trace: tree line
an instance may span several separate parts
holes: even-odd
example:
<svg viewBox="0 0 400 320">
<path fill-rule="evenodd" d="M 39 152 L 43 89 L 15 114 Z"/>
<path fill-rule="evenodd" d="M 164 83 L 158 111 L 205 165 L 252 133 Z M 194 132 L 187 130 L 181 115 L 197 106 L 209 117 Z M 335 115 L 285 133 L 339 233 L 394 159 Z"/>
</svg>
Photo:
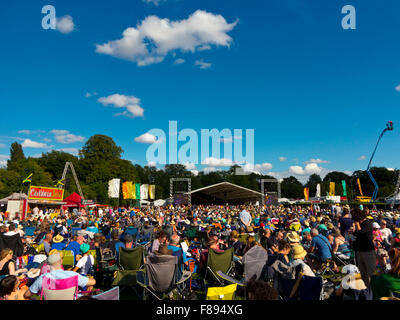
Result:
<svg viewBox="0 0 400 320">
<path fill-rule="evenodd" d="M 93 135 L 85 144 L 76 156 L 62 151 L 53 151 L 45 153 L 36 158 L 25 156 L 21 144 L 14 142 L 10 148 L 10 157 L 5 168 L 0 168 L 0 198 L 3 198 L 15 192 L 27 192 L 28 186 L 21 183 L 32 172 L 32 185 L 53 187 L 61 178 L 66 162 L 71 162 L 74 166 L 85 198 L 94 200 L 98 203 L 115 205 L 118 199 L 108 199 L 108 181 L 114 178 L 120 178 L 122 182 L 131 181 L 138 183 L 156 185 L 156 199 L 164 199 L 169 198 L 170 178 L 185 177 L 191 178 L 192 190 L 225 181 L 233 183 L 257 191 L 261 190 L 260 179 L 275 179 L 271 176 L 258 174 L 240 175 L 235 174 L 237 166 L 233 166 L 228 170 L 205 173 L 201 171 L 196 176 L 182 164 L 168 164 L 162 170 L 155 167 L 135 165 L 130 161 L 122 159 L 123 149 L 116 144 L 111 137 L 100 135 Z M 343 195 L 342 180 L 346 181 L 348 198 L 353 199 L 360 194 L 356 179 L 360 179 L 364 196 L 372 195 L 374 187 L 365 171 L 359 170 L 350 175 L 336 171 L 328 173 L 323 179 L 318 174 L 312 174 L 304 185 L 295 176 L 285 177 L 281 183 L 282 197 L 293 199 L 304 199 L 303 187 L 308 187 L 310 191 L 310 197 L 315 196 L 317 184 L 321 184 L 321 195 L 324 196 L 329 190 L 329 182 L 335 182 L 335 195 Z M 393 194 L 400 170 L 391 170 L 381 167 L 373 167 L 371 171 L 379 186 L 378 198 L 386 197 Z M 65 196 L 78 191 L 71 173 L 68 172 L 65 182 Z M 265 191 L 277 192 L 277 183 L 265 183 Z M 177 183 L 173 186 L 175 191 L 186 191 L 187 186 L 183 183 Z M 123 205 L 129 205 L 130 201 L 122 199 L 122 187 L 119 203 Z"/>
</svg>

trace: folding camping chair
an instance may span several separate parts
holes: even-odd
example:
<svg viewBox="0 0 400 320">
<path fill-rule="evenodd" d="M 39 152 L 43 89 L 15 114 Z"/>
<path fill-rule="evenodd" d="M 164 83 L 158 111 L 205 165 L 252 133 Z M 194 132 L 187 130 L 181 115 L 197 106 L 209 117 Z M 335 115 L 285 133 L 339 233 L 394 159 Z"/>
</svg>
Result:
<svg viewBox="0 0 400 320">
<path fill-rule="evenodd" d="M 78 275 L 72 277 L 64 279 L 57 279 L 57 280 L 44 276 L 42 280 L 42 290 L 40 294 L 40 300 L 76 300 L 78 296 Z"/>
<path fill-rule="evenodd" d="M 135 287 L 137 284 L 137 278 L 136 280 L 137 272 L 143 267 L 144 253 L 144 247 L 137 247 L 132 249 L 126 248 L 121 247 L 119 253 L 119 270 L 115 272 L 113 281 L 111 286 L 117 286 L 121 287 L 121 291 L 127 287 L 131 287 L 135 292 L 135 294 L 139 296 L 137 292 Z"/>
<path fill-rule="evenodd" d="M 222 252 L 218 252 L 212 249 L 209 249 L 208 253 L 207 266 L 204 278 L 204 285 L 206 286 L 208 279 L 216 281 L 220 285 L 224 285 L 224 279 L 220 277 L 217 273 L 219 271 L 223 272 L 226 275 L 230 275 L 234 265 L 233 260 L 234 252 L 234 248 L 230 248 Z M 212 277 L 207 276 L 211 274 Z"/>
<path fill-rule="evenodd" d="M 120 291 L 118 286 L 107 291 L 97 295 L 91 297 L 94 299 L 97 300 L 104 300 L 115 301 L 119 300 L 120 296 Z"/>
<path fill-rule="evenodd" d="M 70 250 L 62 250 L 61 252 L 63 257 L 62 259 L 62 263 L 65 268 L 74 267 L 75 265 L 75 259 L 74 252 Z"/>
<path fill-rule="evenodd" d="M 34 236 L 34 233 L 36 228 L 34 227 L 25 227 L 25 236 L 29 236 L 30 237 Z"/>
<path fill-rule="evenodd" d="M 242 263 L 244 266 L 244 273 L 243 278 L 239 281 L 234 279 L 221 271 L 217 271 L 217 275 L 228 282 L 236 284 L 240 286 L 245 287 L 247 283 L 251 280 L 259 280 L 261 276 L 265 266 L 268 260 L 268 253 L 263 247 L 259 246 L 254 246 L 244 255 L 242 259 Z"/>
<path fill-rule="evenodd" d="M 145 263 L 145 270 L 139 270 L 137 273 L 137 283 L 144 288 L 143 293 L 143 298 L 145 301 L 148 297 L 147 293 L 149 293 L 157 299 L 162 300 L 166 295 L 171 296 L 176 289 L 179 296 L 183 294 L 179 290 L 179 285 L 184 283 L 191 277 L 191 273 L 188 271 L 184 271 L 180 279 L 176 278 L 177 273 L 176 270 L 178 266 L 178 260 L 176 256 L 168 255 L 153 255 L 147 257 Z"/>
<path fill-rule="evenodd" d="M 138 232 L 139 228 L 130 226 L 125 230 L 125 235 L 131 235 L 133 237 L 134 241 L 135 241 L 138 234 Z"/>
<path fill-rule="evenodd" d="M 206 300 L 235 300 L 235 296 L 237 287 L 237 284 L 232 284 L 225 287 L 216 287 L 208 288 L 206 298 Z"/>
</svg>

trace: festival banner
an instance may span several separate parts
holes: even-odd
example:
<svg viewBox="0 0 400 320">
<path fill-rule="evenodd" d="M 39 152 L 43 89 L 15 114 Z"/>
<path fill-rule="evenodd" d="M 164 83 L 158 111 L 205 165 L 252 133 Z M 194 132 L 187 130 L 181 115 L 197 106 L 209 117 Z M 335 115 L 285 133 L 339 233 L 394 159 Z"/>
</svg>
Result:
<svg viewBox="0 0 400 320">
<path fill-rule="evenodd" d="M 309 188 L 304 188 L 304 191 L 305 201 L 308 201 L 309 199 Z"/>
<path fill-rule="evenodd" d="M 340 181 L 342 182 L 343 192 L 343 196 L 346 197 L 347 197 L 346 182 L 345 180 Z"/>
<path fill-rule="evenodd" d="M 144 184 L 140 186 L 140 199 L 144 199 L 143 200 L 149 199 L 148 198 L 149 185 L 148 184 Z"/>
<path fill-rule="evenodd" d="M 141 196 L 140 188 L 140 184 L 136 183 L 138 184 L 135 184 L 135 198 L 136 200 L 140 200 L 141 199 L 140 195 Z"/>
<path fill-rule="evenodd" d="M 120 188 L 120 179 L 113 179 L 109 181 L 109 183 L 108 194 L 109 198 L 119 198 Z"/>
<path fill-rule="evenodd" d="M 149 197 L 151 200 L 155 200 L 155 185 L 149 185 Z"/>
<path fill-rule="evenodd" d="M 63 201 L 64 191 L 63 189 L 35 186 L 31 186 L 29 189 L 28 199 L 31 200 L 40 200 L 59 201 Z"/>
<path fill-rule="evenodd" d="M 335 182 L 330 182 L 329 195 L 330 196 L 335 196 Z"/>
<path fill-rule="evenodd" d="M 317 184 L 316 191 L 316 196 L 317 198 L 321 197 L 321 185 L 319 184 Z"/>
<path fill-rule="evenodd" d="M 125 182 L 124 182 L 122 186 L 123 186 L 123 199 L 135 199 L 135 194 L 134 189 L 133 182 L 129 181 Z"/>
</svg>

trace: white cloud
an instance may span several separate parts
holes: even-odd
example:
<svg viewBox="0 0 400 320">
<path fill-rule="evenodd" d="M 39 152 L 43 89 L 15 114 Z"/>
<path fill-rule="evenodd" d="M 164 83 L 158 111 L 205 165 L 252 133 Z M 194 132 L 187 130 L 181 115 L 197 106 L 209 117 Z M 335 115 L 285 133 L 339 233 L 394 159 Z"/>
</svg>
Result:
<svg viewBox="0 0 400 320">
<path fill-rule="evenodd" d="M 30 135 L 34 134 L 45 133 L 45 131 L 41 130 L 21 130 L 19 131 L 18 132 L 18 133 L 23 134 Z"/>
<path fill-rule="evenodd" d="M 132 96 L 128 96 L 119 94 L 114 94 L 107 97 L 102 97 L 97 100 L 105 106 L 113 105 L 116 108 L 126 108 L 126 110 L 120 113 L 114 114 L 117 116 L 123 115 L 131 118 L 138 117 L 144 117 L 144 109 L 140 105 L 140 99 L 136 97 Z"/>
<path fill-rule="evenodd" d="M 399 85 L 395 87 L 395 90 L 399 92 L 400 92 L 400 85 Z"/>
<path fill-rule="evenodd" d="M 218 169 L 214 167 L 207 167 L 203 169 L 203 172 L 206 174 L 211 172 L 220 171 L 222 170 L 220 169 Z"/>
<path fill-rule="evenodd" d="M 0 160 L 8 160 L 9 159 L 9 155 L 1 155 L 0 153 Z"/>
<path fill-rule="evenodd" d="M 25 139 L 23 143 L 21 144 L 23 148 L 29 148 L 46 149 L 51 148 L 51 147 L 44 143 L 41 143 L 33 141 L 29 139 Z"/>
<path fill-rule="evenodd" d="M 199 172 L 198 170 L 189 170 L 195 175 L 193 176 L 198 176 Z"/>
<path fill-rule="evenodd" d="M 197 60 L 195 63 L 195 65 L 199 65 L 200 67 L 200 69 L 205 69 L 210 68 L 212 64 L 210 63 L 205 62 L 201 59 L 202 60 Z"/>
<path fill-rule="evenodd" d="M 156 162 L 148 162 L 146 166 L 151 167 L 156 167 Z"/>
<path fill-rule="evenodd" d="M 181 64 L 185 63 L 185 60 L 181 58 L 179 58 L 175 60 L 174 64 Z"/>
<path fill-rule="evenodd" d="M 69 131 L 65 130 L 54 130 L 50 131 L 55 135 L 56 142 L 57 141 L 63 144 L 68 144 L 78 142 L 83 142 L 85 139 L 85 137 L 76 135 L 69 133 Z"/>
<path fill-rule="evenodd" d="M 285 157 L 279 157 L 279 161 L 282 162 L 286 161 L 288 159 Z"/>
<path fill-rule="evenodd" d="M 0 144 L 0 148 L 5 148 L 7 146 L 4 144 Z"/>
<path fill-rule="evenodd" d="M 255 170 L 258 171 L 262 171 L 260 172 L 266 171 L 272 169 L 272 167 L 273 167 L 271 163 L 265 163 L 261 164 L 256 164 L 254 167 Z"/>
<path fill-rule="evenodd" d="M 323 168 L 318 166 L 318 164 L 316 163 L 309 163 L 304 168 L 300 166 L 290 166 L 289 168 L 289 172 L 292 173 L 296 175 L 302 175 L 319 174 L 322 172 Z"/>
<path fill-rule="evenodd" d="M 201 10 L 197 10 L 186 19 L 175 21 L 171 21 L 166 18 L 162 19 L 156 16 L 149 16 L 135 26 L 124 30 L 121 39 L 110 41 L 106 43 L 96 45 L 96 52 L 131 61 L 136 62 L 139 67 L 161 62 L 169 53 L 173 53 L 178 50 L 185 52 L 194 52 L 212 45 L 229 47 L 233 39 L 226 33 L 233 29 L 236 25 L 237 21 L 229 24 L 222 15 L 218 15 Z"/>
<path fill-rule="evenodd" d="M 296 175 L 304 175 L 305 173 L 304 169 L 300 166 L 290 166 L 289 168 L 289 172 L 290 172 Z"/>
<path fill-rule="evenodd" d="M 148 4 L 155 4 L 153 5 L 158 6 L 160 3 L 166 1 L 164 0 L 144 0 L 142 1 Z"/>
<path fill-rule="evenodd" d="M 135 138 L 134 141 L 140 143 L 146 144 L 150 144 L 157 143 L 157 137 L 149 133 L 146 133 L 140 136 Z"/>
<path fill-rule="evenodd" d="M 73 155 L 78 155 L 79 150 L 76 148 L 61 148 L 63 149 L 58 149 L 55 151 L 60 151 L 72 154 Z"/>
<path fill-rule="evenodd" d="M 359 157 L 358 160 L 364 160 L 367 158 L 365 157 L 367 156 L 363 155 Z"/>
<path fill-rule="evenodd" d="M 66 15 L 60 18 L 56 18 L 56 29 L 60 32 L 64 34 L 72 33 L 71 32 L 75 30 L 75 25 L 73 21 L 73 19 L 70 15 Z"/>
<path fill-rule="evenodd" d="M 395 169 L 393 168 L 387 168 L 387 170 L 391 171 L 395 171 Z"/>
<path fill-rule="evenodd" d="M 320 164 L 323 163 L 329 163 L 329 161 L 318 159 L 311 159 L 307 161 L 304 162 L 309 164 L 312 163 Z"/>
<path fill-rule="evenodd" d="M 234 165 L 235 164 L 232 160 L 228 159 L 218 159 L 213 157 L 209 157 L 205 159 L 204 159 L 202 163 L 202 165 L 206 165 L 210 167 L 229 167 Z"/>
<path fill-rule="evenodd" d="M 194 170 L 196 169 L 196 165 L 192 163 L 185 163 L 184 165 L 187 170 Z"/>
</svg>

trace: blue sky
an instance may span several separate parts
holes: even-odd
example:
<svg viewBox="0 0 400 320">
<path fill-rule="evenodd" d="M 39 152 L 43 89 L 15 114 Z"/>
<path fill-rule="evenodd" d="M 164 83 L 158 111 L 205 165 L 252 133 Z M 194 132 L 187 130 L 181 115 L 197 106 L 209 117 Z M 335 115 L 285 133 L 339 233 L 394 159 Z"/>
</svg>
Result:
<svg viewBox="0 0 400 320">
<path fill-rule="evenodd" d="M 244 0 L 163 0 L 156 4 L 142 0 L 87 1 L 2 1 L 0 11 L 0 88 L 2 116 L 0 121 L 0 162 L 4 164 L 12 141 L 23 143 L 26 155 L 35 156 L 52 149 L 74 152 L 93 134 L 104 134 L 112 137 L 125 151 L 123 157 L 141 165 L 146 164 L 146 151 L 150 144 L 135 142 L 137 138 L 154 128 L 168 129 L 168 120 L 178 120 L 178 129 L 255 129 L 255 161 L 265 173 L 271 173 L 278 177 L 293 175 L 304 181 L 313 172 L 323 175 L 332 170 L 349 171 L 365 169 L 378 135 L 390 119 L 394 122 L 395 131 L 385 134 L 372 165 L 398 168 L 399 115 L 400 91 L 395 89 L 400 83 L 400 43 L 398 39 L 400 3 L 394 0 L 387 0 L 384 5 L 376 1 Z M 41 25 L 43 5 L 52 4 L 56 9 L 59 24 L 57 30 L 44 30 Z M 348 3 L 356 8 L 357 30 L 343 30 L 341 8 Z M 209 170 L 228 169 L 217 164 Z M 127 28 L 125 42 L 118 42 Z M 203 170 L 205 166 L 197 165 L 193 170 Z M 171 27 L 165 32 L 163 23 Z"/>
</svg>

